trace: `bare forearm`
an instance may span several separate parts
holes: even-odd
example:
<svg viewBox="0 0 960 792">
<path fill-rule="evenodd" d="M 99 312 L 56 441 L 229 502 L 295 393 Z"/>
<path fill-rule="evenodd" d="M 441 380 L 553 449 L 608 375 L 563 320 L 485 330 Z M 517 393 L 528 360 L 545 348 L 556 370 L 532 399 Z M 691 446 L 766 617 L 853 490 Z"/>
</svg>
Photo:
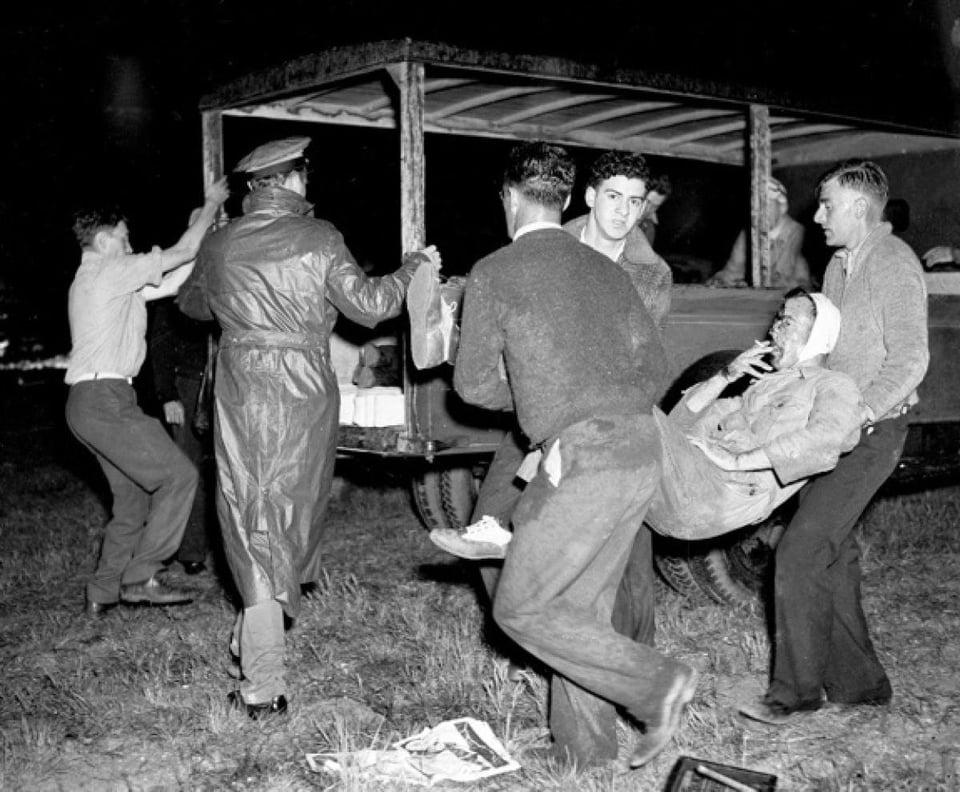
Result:
<svg viewBox="0 0 960 792">
<path fill-rule="evenodd" d="M 173 247 L 163 251 L 163 272 L 168 272 L 195 258 L 206 233 L 215 218 L 220 204 L 208 199 L 204 204 L 196 220 L 192 223 Z"/>
</svg>

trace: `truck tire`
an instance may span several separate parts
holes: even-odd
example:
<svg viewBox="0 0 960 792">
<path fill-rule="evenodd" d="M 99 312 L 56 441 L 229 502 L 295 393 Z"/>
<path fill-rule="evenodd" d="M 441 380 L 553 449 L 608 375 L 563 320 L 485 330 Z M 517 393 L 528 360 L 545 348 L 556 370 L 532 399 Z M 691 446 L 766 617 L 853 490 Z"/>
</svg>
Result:
<svg viewBox="0 0 960 792">
<path fill-rule="evenodd" d="M 702 591 L 712 600 L 719 603 L 736 606 L 745 605 L 756 601 L 756 594 L 748 588 L 731 574 L 725 548 L 713 548 L 705 553 L 690 559 L 691 572 Z"/>
<path fill-rule="evenodd" d="M 766 589 L 774 550 L 784 529 L 784 518 L 775 512 L 765 523 L 707 542 L 686 542 L 672 540 L 655 543 L 657 569 L 672 588 L 695 601 L 702 601 L 704 596 L 715 602 L 737 606 L 753 603 Z"/>
<path fill-rule="evenodd" d="M 477 495 L 478 485 L 473 468 L 467 467 L 453 468 L 429 469 L 417 473 L 411 479 L 413 499 L 419 515 L 428 530 L 436 528 L 459 530 L 468 524 Z"/>
<path fill-rule="evenodd" d="M 705 603 L 705 593 L 700 585 L 690 562 L 698 551 L 696 544 L 672 539 L 655 534 L 653 546 L 654 550 L 654 564 L 660 575 L 671 588 L 695 603 Z"/>
</svg>

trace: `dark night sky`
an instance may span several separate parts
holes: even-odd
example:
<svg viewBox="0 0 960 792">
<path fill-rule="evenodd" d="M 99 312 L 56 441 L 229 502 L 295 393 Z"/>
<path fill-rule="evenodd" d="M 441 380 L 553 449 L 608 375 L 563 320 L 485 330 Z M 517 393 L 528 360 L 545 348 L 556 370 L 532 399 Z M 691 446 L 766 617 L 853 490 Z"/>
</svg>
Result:
<svg viewBox="0 0 960 792">
<path fill-rule="evenodd" d="M 0 33 L 0 84 L 5 109 L 2 130 L 6 188 L 0 200 L 0 280 L 7 292 L 62 322 L 65 292 L 78 258 L 69 231 L 69 212 L 85 201 L 105 196 L 123 204 L 131 217 L 135 247 L 174 242 L 191 207 L 201 201 L 198 98 L 217 84 L 241 73 L 334 44 L 408 36 L 471 46 L 568 57 L 767 88 L 800 101 L 827 101 L 847 95 L 843 110 L 857 102 L 883 106 L 892 118 L 957 130 L 957 48 L 950 45 L 950 28 L 960 9 L 960 0 L 818 0 L 808 3 L 710 2 L 567 4 L 392 2 L 385 0 L 285 0 L 281 3 L 217 0 L 106 0 L 96 3 L 22 3 L 17 11 L 6 10 Z"/>
</svg>

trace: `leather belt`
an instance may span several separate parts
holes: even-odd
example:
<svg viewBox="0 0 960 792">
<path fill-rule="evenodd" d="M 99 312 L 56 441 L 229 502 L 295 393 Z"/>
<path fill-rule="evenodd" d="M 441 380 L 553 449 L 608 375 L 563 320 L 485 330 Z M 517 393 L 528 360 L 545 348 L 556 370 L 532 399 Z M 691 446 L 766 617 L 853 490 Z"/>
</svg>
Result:
<svg viewBox="0 0 960 792">
<path fill-rule="evenodd" d="M 115 373 L 109 372 L 95 372 L 77 376 L 74 380 L 73 384 L 86 381 L 105 380 L 114 380 L 118 379 L 123 380 L 128 384 L 132 384 L 132 377 L 129 377 Z"/>
</svg>

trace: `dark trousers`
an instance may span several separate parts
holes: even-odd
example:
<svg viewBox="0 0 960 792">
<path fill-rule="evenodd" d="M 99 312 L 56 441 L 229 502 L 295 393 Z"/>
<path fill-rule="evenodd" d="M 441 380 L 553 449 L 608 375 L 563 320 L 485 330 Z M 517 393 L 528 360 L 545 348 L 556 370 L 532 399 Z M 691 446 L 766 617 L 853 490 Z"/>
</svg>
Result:
<svg viewBox="0 0 960 792">
<path fill-rule="evenodd" d="M 184 562 L 204 562 L 208 547 L 208 527 L 214 518 L 213 502 L 209 496 L 215 475 L 212 444 L 212 424 L 206 434 L 198 434 L 194 428 L 198 397 L 201 381 L 198 377 L 188 377 L 177 374 L 175 384 L 179 399 L 184 407 L 184 423 L 170 425 L 171 434 L 176 444 L 199 471 L 199 481 L 181 544 L 176 553 L 177 560 Z"/>
<path fill-rule="evenodd" d="M 108 481 L 113 497 L 112 514 L 106 528 L 97 568 L 86 589 L 89 601 L 108 603 L 117 602 L 121 585 L 147 581 L 179 547 L 193 500 L 198 478 L 196 469 L 169 436 L 160 421 L 144 414 L 138 405 L 134 389 L 122 379 L 108 379 L 77 383 L 70 387 L 66 408 L 67 423 L 74 435 L 94 454 Z"/>
<path fill-rule="evenodd" d="M 649 416 L 604 416 L 570 426 L 544 450 L 546 457 L 557 442 L 562 463 L 560 482 L 551 481 L 543 465 L 523 493 L 513 513 L 514 533 L 494 597 L 494 618 L 507 635 L 555 672 L 551 681 L 550 728 L 557 746 L 579 762 L 601 761 L 616 758 L 616 706 L 637 720 L 655 723 L 664 694 L 684 665 L 613 629 L 613 609 L 638 531 L 660 475 L 660 446 L 656 427 Z M 638 553 L 649 563 L 650 554 Z"/>
<path fill-rule="evenodd" d="M 617 594 L 612 617 L 614 628 L 621 634 L 652 646 L 655 639 L 655 587 L 652 550 L 652 534 L 646 526 L 641 526 L 637 533 Z M 476 522 L 484 515 L 495 517 L 505 526 L 511 525 L 514 511 L 523 493 L 522 482 L 516 478 L 516 473 L 527 452 L 517 431 L 506 433 L 498 448 L 484 477 L 470 521 Z M 482 562 L 480 572 L 487 594 L 492 600 L 499 579 L 502 563 Z"/>
<path fill-rule="evenodd" d="M 859 549 L 852 530 L 872 497 L 897 466 L 907 433 L 907 417 L 879 422 L 850 453 L 842 457 L 834 470 L 814 479 L 799 493 L 798 508 L 777 547 L 774 594 L 775 638 L 773 673 L 768 695 L 771 700 L 789 706 L 819 701 L 824 690 L 829 701 L 853 703 L 863 699 L 889 697 L 891 685 L 871 643 L 861 603 L 861 572 L 859 564 Z"/>
</svg>

